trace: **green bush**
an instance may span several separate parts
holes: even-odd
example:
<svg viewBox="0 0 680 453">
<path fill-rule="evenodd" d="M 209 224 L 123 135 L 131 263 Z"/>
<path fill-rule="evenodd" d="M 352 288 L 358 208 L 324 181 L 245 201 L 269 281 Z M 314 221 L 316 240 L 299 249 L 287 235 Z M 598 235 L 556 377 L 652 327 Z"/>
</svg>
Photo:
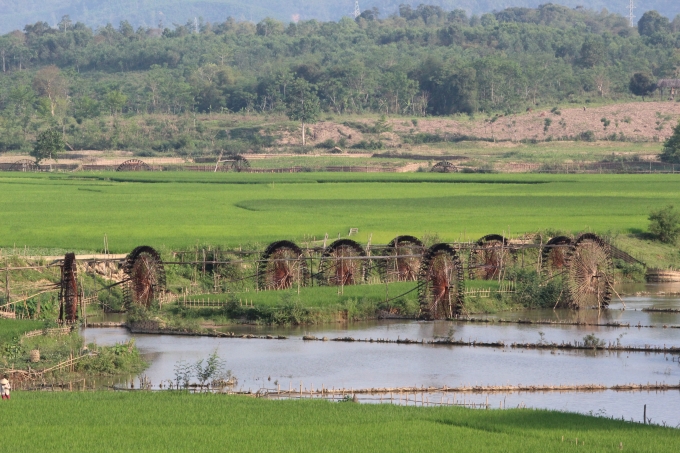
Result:
<svg viewBox="0 0 680 453">
<path fill-rule="evenodd" d="M 509 271 L 509 275 L 510 279 L 515 281 L 515 291 L 512 295 L 512 301 L 525 307 L 530 308 L 552 308 L 562 301 L 565 294 L 563 280 L 559 277 L 555 277 L 545 281 L 542 275 L 532 269 L 525 268 L 523 269 L 520 268 Z"/>
<path fill-rule="evenodd" d="M 661 242 L 672 244 L 676 242 L 678 237 L 680 234 L 680 212 L 676 211 L 672 205 L 670 205 L 665 208 L 651 211 L 649 217 L 650 224 L 649 227 L 649 231 Z"/>
<path fill-rule="evenodd" d="M 680 122 L 675 126 L 673 134 L 664 144 L 664 147 L 662 152 L 659 157 L 663 162 L 674 163 L 680 163 Z"/>
</svg>

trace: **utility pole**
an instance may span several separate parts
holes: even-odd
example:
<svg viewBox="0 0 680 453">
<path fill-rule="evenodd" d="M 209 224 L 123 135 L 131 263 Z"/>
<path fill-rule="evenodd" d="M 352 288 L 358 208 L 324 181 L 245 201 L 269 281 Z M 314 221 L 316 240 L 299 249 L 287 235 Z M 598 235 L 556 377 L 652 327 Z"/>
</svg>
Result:
<svg viewBox="0 0 680 453">
<path fill-rule="evenodd" d="M 355 19 L 361 15 L 360 7 L 359 5 L 359 1 L 357 0 L 355 0 L 354 13 L 354 17 Z"/>
<path fill-rule="evenodd" d="M 634 4 L 634 0 L 629 0 L 629 16 L 628 16 L 631 28 L 632 27 L 634 27 L 634 20 L 635 18 L 634 13 L 634 9 L 636 8 Z"/>
</svg>

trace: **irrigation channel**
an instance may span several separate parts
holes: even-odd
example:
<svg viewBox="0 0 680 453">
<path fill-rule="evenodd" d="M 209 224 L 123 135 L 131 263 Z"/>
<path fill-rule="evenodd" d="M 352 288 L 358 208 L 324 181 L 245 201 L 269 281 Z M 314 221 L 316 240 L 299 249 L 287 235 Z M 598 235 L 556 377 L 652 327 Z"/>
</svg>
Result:
<svg viewBox="0 0 680 453">
<path fill-rule="evenodd" d="M 202 337 L 144 334 L 131 334 L 126 328 L 99 328 L 82 330 L 86 341 L 108 346 L 133 338 L 151 366 L 143 373 L 154 388 L 173 379 L 175 366 L 180 360 L 195 361 L 217 351 L 238 380 L 235 391 L 251 392 L 272 398 L 324 398 L 338 401 L 345 395 L 355 395 L 360 402 L 420 405 L 454 404 L 482 408 L 535 407 L 586 413 L 641 422 L 644 406 L 651 422 L 671 426 L 680 425 L 680 354 L 571 350 L 455 347 L 420 344 L 320 341 L 304 341 L 303 336 L 387 340 L 452 338 L 475 341 L 532 342 L 573 342 L 591 334 L 607 342 L 641 346 L 679 345 L 680 330 L 667 327 L 680 324 L 680 313 L 642 311 L 649 308 L 680 309 L 680 298 L 676 296 L 623 296 L 623 302 L 612 302 L 608 311 L 536 310 L 486 315 L 489 321 L 518 320 L 568 321 L 575 324 L 500 323 L 494 322 L 387 320 L 335 325 L 298 327 L 233 326 L 228 329 L 237 334 L 285 336 L 286 340 Z M 672 390 L 649 390 L 611 389 L 625 384 L 670 385 Z M 646 291 L 673 293 L 680 291 L 680 284 L 646 284 Z M 593 326 L 598 323 L 617 323 L 631 327 Z"/>
</svg>

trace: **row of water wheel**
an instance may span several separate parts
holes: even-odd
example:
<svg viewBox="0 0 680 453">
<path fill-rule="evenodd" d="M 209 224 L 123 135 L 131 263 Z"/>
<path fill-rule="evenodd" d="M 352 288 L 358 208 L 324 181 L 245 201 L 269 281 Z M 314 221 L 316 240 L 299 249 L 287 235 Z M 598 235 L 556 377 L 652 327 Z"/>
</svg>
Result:
<svg viewBox="0 0 680 453">
<path fill-rule="evenodd" d="M 398 236 L 385 246 L 373 247 L 370 254 L 358 243 L 349 239 L 339 239 L 323 249 L 316 257 L 290 241 L 280 241 L 270 244 L 257 261 L 256 283 L 259 290 L 280 290 L 307 286 L 313 281 L 322 286 L 346 286 L 364 283 L 370 273 L 377 273 L 384 282 L 417 281 L 421 316 L 425 319 L 441 319 L 454 317 L 461 313 L 464 303 L 465 277 L 477 280 L 501 280 L 507 267 L 517 262 L 518 248 L 499 235 L 487 235 L 472 245 L 438 243 L 428 248 L 417 238 L 412 236 Z M 568 302 L 572 308 L 607 307 L 611 299 L 613 287 L 613 266 L 608 245 L 596 235 L 587 232 L 574 240 L 566 236 L 555 237 L 540 247 L 540 267 L 547 280 L 559 276 L 564 279 Z M 126 258 L 122 268 L 126 276 L 123 289 L 126 309 L 135 305 L 149 307 L 164 296 L 166 283 L 164 265 L 159 253 L 151 247 L 141 246 L 133 250 Z M 64 260 L 60 296 L 61 305 L 60 319 L 71 322 L 77 319 L 78 294 L 75 256 L 69 253 Z M 312 272 L 312 261 L 318 261 L 316 272 Z M 464 256 L 468 264 L 465 270 Z"/>
</svg>

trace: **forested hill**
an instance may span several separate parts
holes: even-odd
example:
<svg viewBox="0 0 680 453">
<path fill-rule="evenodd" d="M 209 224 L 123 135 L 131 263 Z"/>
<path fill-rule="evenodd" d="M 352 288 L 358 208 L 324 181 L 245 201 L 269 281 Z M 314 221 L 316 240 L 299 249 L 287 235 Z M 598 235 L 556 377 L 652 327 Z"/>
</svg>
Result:
<svg viewBox="0 0 680 453">
<path fill-rule="evenodd" d="M 26 26 L 24 32 L 13 32 L 0 38 L 0 150 L 26 148 L 38 130 L 55 126 L 76 136 L 92 135 L 83 146 L 96 146 L 100 118 L 154 114 L 177 115 L 220 112 L 283 113 L 290 109 L 291 93 L 305 97 L 329 115 L 375 113 L 419 116 L 464 113 L 507 114 L 560 103 L 583 104 L 633 98 L 628 86 L 633 73 L 646 73 L 642 85 L 656 78 L 680 76 L 680 18 L 672 22 L 655 12 L 646 13 L 637 28 L 631 28 L 622 16 L 548 5 L 535 10 L 507 10 L 472 18 L 460 10 L 448 11 L 432 7 L 402 7 L 398 16 L 378 20 L 367 10 L 356 20 L 344 18 L 337 22 L 302 21 L 288 24 L 266 19 L 256 24 L 231 20 L 201 26 L 198 34 L 189 25 L 163 29 L 134 28 L 127 22 L 94 30 L 82 24 L 63 20 L 57 29 L 41 22 Z"/>
<path fill-rule="evenodd" d="M 223 21 L 228 17 L 257 22 L 266 17 L 271 17 L 281 21 L 288 22 L 298 17 L 303 20 L 315 19 L 324 21 L 337 20 L 352 13 L 354 9 L 354 0 L 297 0 L 284 2 L 277 0 L 54 0 L 0 0 L 0 34 L 22 28 L 25 24 L 44 21 L 55 27 L 63 15 L 70 15 L 71 19 L 95 27 L 127 20 L 132 26 L 157 27 L 161 22 L 166 26 L 200 18 L 207 22 Z M 428 0 L 429 4 L 449 10 L 462 9 L 469 15 L 479 15 L 512 7 L 536 7 L 546 2 L 542 0 Z M 586 2 L 579 0 L 562 0 L 558 3 L 573 8 L 582 5 L 598 11 L 604 9 L 617 14 L 627 15 L 629 2 L 625 0 L 593 0 Z M 647 0 L 639 3 L 636 13 L 639 19 L 644 11 L 655 10 L 671 19 L 680 13 L 680 3 L 673 0 Z M 378 8 L 383 18 L 397 12 L 401 3 L 414 8 L 421 2 L 417 0 L 360 0 L 361 10 Z"/>
</svg>

